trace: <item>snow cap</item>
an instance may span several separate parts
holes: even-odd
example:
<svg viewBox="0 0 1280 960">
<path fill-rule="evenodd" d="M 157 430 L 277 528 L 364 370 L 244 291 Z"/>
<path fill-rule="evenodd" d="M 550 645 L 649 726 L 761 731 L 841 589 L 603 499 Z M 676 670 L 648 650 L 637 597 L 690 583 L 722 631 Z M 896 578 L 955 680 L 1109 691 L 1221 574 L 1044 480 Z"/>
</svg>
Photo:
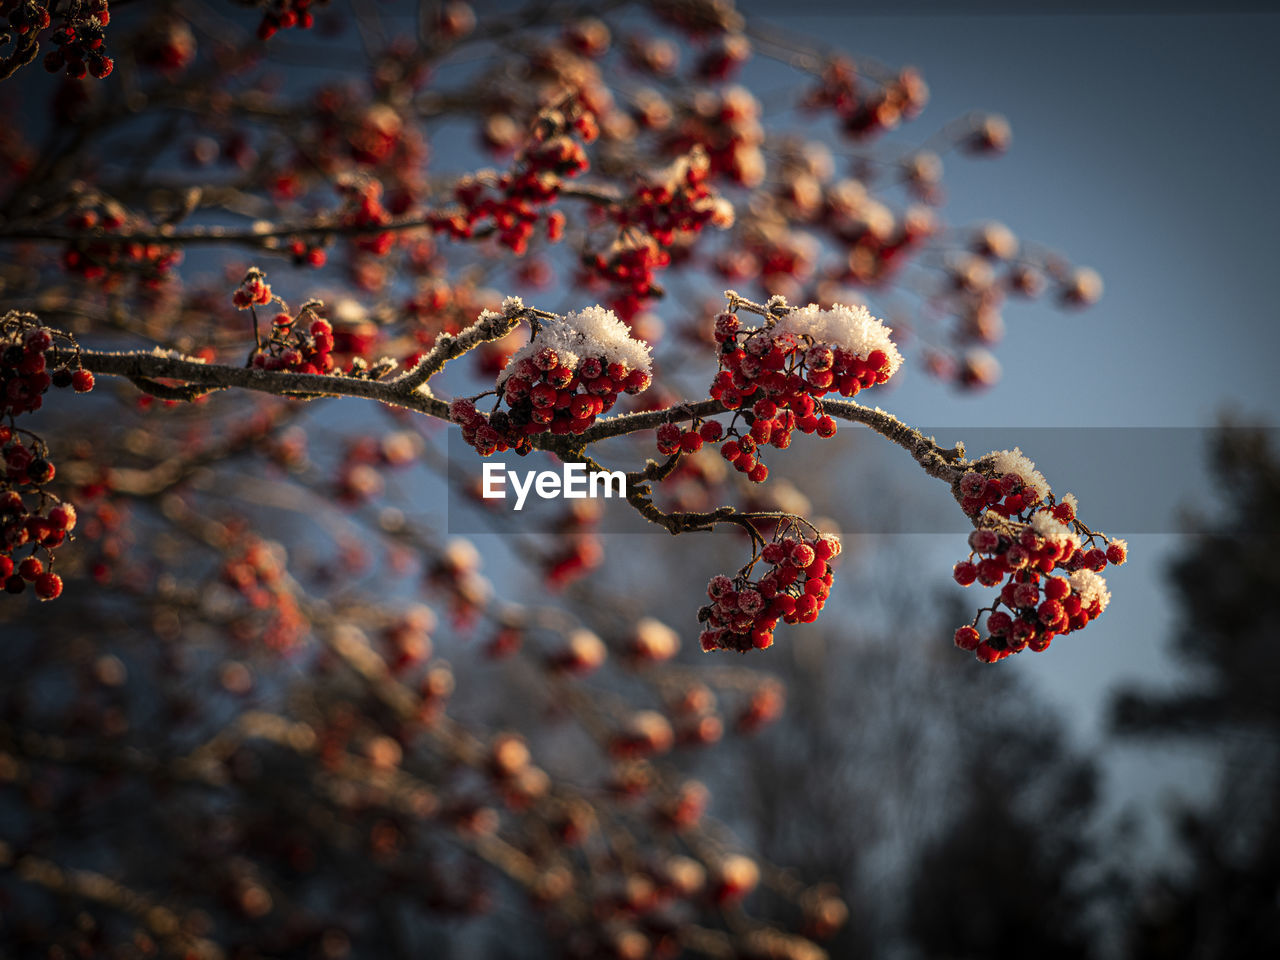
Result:
<svg viewBox="0 0 1280 960">
<path fill-rule="evenodd" d="M 876 318 L 862 305 L 845 305 L 836 303 L 826 310 L 812 303 L 804 307 L 793 309 L 779 319 L 774 328 L 775 335 L 809 336 L 815 342 L 841 348 L 847 352 L 865 359 L 875 350 L 881 350 L 888 359 L 888 370 L 891 375 L 897 371 L 903 362 L 902 356 L 891 339 L 892 329 Z"/>
<path fill-rule="evenodd" d="M 630 371 L 639 370 L 652 373 L 650 345 L 631 336 L 630 328 L 611 310 L 595 305 L 557 319 L 543 320 L 538 332 L 529 343 L 513 354 L 497 381 L 500 386 L 523 359 L 535 357 L 543 348 L 549 347 L 556 351 L 562 365 L 575 369 L 581 359 L 598 356 L 606 363 L 621 363 Z"/>
</svg>

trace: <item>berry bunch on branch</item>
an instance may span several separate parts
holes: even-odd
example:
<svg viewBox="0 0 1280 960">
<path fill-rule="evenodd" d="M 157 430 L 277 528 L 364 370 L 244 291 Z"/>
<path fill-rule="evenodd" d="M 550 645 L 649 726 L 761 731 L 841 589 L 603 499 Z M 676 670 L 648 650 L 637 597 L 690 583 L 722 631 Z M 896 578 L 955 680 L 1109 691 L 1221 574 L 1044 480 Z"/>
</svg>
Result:
<svg viewBox="0 0 1280 960">
<path fill-rule="evenodd" d="M 947 223 L 943 160 L 997 156 L 1012 145 L 1006 122 L 971 113 L 912 139 L 929 93 L 917 71 L 849 57 L 743 16 L 729 0 L 651 0 L 588 12 L 538 4 L 479 15 L 465 2 L 328 4 L 298 0 L 109 5 L 103 0 L 0 0 L 0 72 L 8 111 L 0 138 L 0 663 L 41 697 L 0 691 L 0 794 L 16 789 L 32 811 L 30 835 L 0 846 L 0 902 L 15 885 L 47 892 L 51 929 L 9 953 L 229 955 L 388 956 L 401 949 L 384 916 L 468 916 L 522 900 L 568 957 L 816 957 L 848 913 L 828 885 L 755 857 L 730 831 L 732 792 L 690 777 L 690 754 L 765 730 L 786 707 L 773 647 L 835 627 L 854 590 L 835 521 L 820 517 L 807 498 L 840 472 L 841 422 L 871 431 L 948 492 L 974 531 L 953 579 L 996 594 L 953 639 L 988 664 L 1084 628 L 1111 599 L 1102 574 L 1125 560 L 1126 544 L 1091 530 L 1017 449 L 971 458 L 880 409 L 917 374 L 963 389 L 994 385 L 1006 305 L 1041 295 L 1074 309 L 1099 298 L 1098 276 L 995 222 Z M 625 476 L 623 503 L 566 504 L 546 530 L 485 499 L 474 481 L 500 455 Z M 447 502 L 499 536 L 477 545 L 441 535 Z M 137 818 L 173 844 L 140 845 L 98 826 Z M 619 542 L 601 531 L 610 511 L 662 536 Z M 97 873 L 58 868 L 104 852 Z M 612 575 L 635 559 L 655 582 Z"/>
<path fill-rule="evenodd" d="M 79 394 L 93 389 L 94 375 L 76 362 L 77 343 L 71 336 L 42 326 L 34 315 L 12 312 L 0 319 L 0 467 L 0 581 L 8 594 L 21 594 L 30 583 L 41 600 L 55 600 L 63 591 L 63 580 L 54 570 L 53 550 L 65 543 L 77 523 L 75 506 L 62 500 L 48 488 L 57 473 L 46 442 L 37 435 L 17 425 L 17 415 L 39 411 L 49 387 L 72 388 Z M 62 359 L 54 349 L 59 340 L 70 353 L 69 359 Z"/>
<path fill-rule="evenodd" d="M 974 519 L 976 529 L 969 535 L 970 557 L 956 564 L 953 573 L 955 581 L 966 588 L 976 582 L 987 587 L 1002 587 L 993 603 L 979 611 L 972 624 L 957 628 L 954 641 L 959 648 L 975 652 L 978 659 L 989 664 L 1025 649 L 1045 651 L 1054 637 L 1079 630 L 1105 611 L 1111 596 L 1101 572 L 1111 565 L 1121 565 L 1127 560 L 1127 542 L 1090 530 L 1076 515 L 1077 500 L 1069 493 L 1057 500 L 1034 464 L 1017 448 L 980 459 L 957 481 L 962 509 Z M 985 612 L 985 638 L 977 625 Z"/>
<path fill-rule="evenodd" d="M 774 538 L 766 544 L 752 527 L 755 552 L 750 562 L 733 579 L 719 574 L 710 581 L 706 592 L 713 603 L 699 610 L 699 620 L 707 624 L 699 639 L 704 651 L 723 649 L 744 652 L 749 649 L 766 649 L 773 644 L 773 632 L 780 620 L 790 624 L 815 622 L 834 584 L 830 566 L 841 551 L 840 539 L 832 536 L 821 536 L 814 529 L 807 538 L 792 531 L 807 525 L 788 516 L 776 528 Z M 757 564 L 769 567 L 768 571 L 753 581 L 750 577 Z"/>
<path fill-rule="evenodd" d="M 494 411 L 487 419 L 478 414 L 473 400 L 461 399 L 450 405 L 450 417 L 462 425 L 464 438 L 484 456 L 509 449 L 526 454 L 532 447 L 528 437 L 549 432 L 554 435 L 583 434 L 600 415 L 610 410 L 621 393 L 634 395 L 646 390 L 652 379 L 649 345 L 632 337 L 627 327 L 610 311 L 597 306 L 562 316 L 530 314 L 533 330 L 529 343 L 511 355 L 497 380 L 495 394 L 507 409 Z"/>
</svg>

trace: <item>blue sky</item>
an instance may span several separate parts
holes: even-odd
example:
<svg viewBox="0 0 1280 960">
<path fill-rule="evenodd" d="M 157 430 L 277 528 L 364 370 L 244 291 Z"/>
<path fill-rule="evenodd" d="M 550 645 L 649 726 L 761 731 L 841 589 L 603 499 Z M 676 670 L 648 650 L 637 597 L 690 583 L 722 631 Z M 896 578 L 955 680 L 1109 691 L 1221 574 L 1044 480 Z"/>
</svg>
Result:
<svg viewBox="0 0 1280 960">
<path fill-rule="evenodd" d="M 1039 240 L 1100 271 L 1107 287 L 1103 300 L 1088 312 L 1061 314 L 1034 304 L 1007 311 L 1007 336 L 998 351 L 1005 376 L 990 393 L 961 397 L 917 374 L 894 393 L 893 410 L 910 421 L 937 426 L 1206 427 L 1228 408 L 1280 423 L 1280 392 L 1275 384 L 1280 337 L 1273 297 L 1280 191 L 1274 172 L 1278 133 L 1274 120 L 1280 68 L 1274 53 L 1276 15 L 1016 16 L 837 16 L 813 14 L 789 17 L 786 27 L 892 64 L 911 63 L 921 68 L 933 91 L 930 106 L 916 126 L 926 129 L 973 108 L 1003 113 L 1014 127 L 1013 148 L 995 164 L 952 159 L 947 163 L 948 215 L 956 223 L 995 216 L 1024 238 Z M 1068 710 L 1082 739 L 1100 736 L 1108 694 L 1123 681 L 1174 682 L 1180 676 L 1163 651 L 1174 620 L 1163 578 L 1166 559 L 1185 541 L 1174 535 L 1131 536 L 1133 561 L 1111 577 L 1114 601 L 1103 620 L 1039 657 L 1018 657 L 1010 665 Z M 1156 801 L 1172 786 L 1204 789 L 1202 757 L 1187 753 L 1147 754 L 1114 747 L 1106 754 L 1117 801 Z M 1194 506 L 1204 496 L 1205 482 L 1192 447 L 1185 472 L 1165 470 L 1158 490 L 1170 531 L 1179 529 L 1174 505 Z M 1106 488 L 1109 460 L 1085 457 L 1055 482 Z M 955 552 L 937 537 L 918 537 L 915 545 L 942 564 Z M 1025 448 L 1036 458 L 1034 431 Z"/>
</svg>

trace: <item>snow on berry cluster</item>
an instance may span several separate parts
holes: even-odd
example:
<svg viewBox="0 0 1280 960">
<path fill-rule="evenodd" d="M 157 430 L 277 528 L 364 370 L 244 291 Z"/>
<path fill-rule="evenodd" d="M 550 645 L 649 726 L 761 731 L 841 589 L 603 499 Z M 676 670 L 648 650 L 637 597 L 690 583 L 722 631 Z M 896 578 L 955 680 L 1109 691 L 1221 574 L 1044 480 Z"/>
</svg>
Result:
<svg viewBox="0 0 1280 960">
<path fill-rule="evenodd" d="M 56 472 L 45 443 L 35 435 L 14 425 L 15 416 L 38 410 L 49 386 L 72 387 L 79 393 L 93 389 L 93 374 L 65 361 L 50 370 L 56 334 L 28 315 L 11 312 L 0 321 L 0 418 L 8 422 L 0 424 L 0 581 L 8 594 L 21 594 L 29 582 L 42 600 L 54 599 L 62 593 L 62 580 L 53 570 L 53 549 L 61 545 L 77 522 L 75 507 L 62 502 L 46 489 Z M 57 334 L 74 351 L 75 342 L 66 334 Z"/>
<path fill-rule="evenodd" d="M 831 565 L 841 548 L 839 539 L 832 536 L 804 537 L 784 534 L 781 526 L 775 539 L 764 546 L 750 564 L 734 578 L 719 574 L 711 579 L 707 590 L 711 603 L 699 609 L 699 621 L 706 624 L 699 637 L 703 651 L 767 649 L 773 642 L 773 633 L 779 621 L 791 624 L 813 622 L 821 611 L 829 594 L 833 580 Z M 767 565 L 770 570 L 756 580 L 750 580 L 752 569 L 757 562 Z"/>
<path fill-rule="evenodd" d="M 658 449 L 667 456 L 679 450 L 694 452 L 704 444 L 722 442 L 721 455 L 754 482 L 763 482 L 769 469 L 760 457 L 763 447 L 788 448 L 793 430 L 828 438 L 836 434 L 836 420 L 824 412 L 821 398 L 832 391 L 849 398 L 866 388 L 885 383 L 901 366 L 902 358 L 891 338 L 891 330 L 862 307 L 836 304 L 826 310 L 814 304 L 790 310 L 779 297 L 768 304 L 776 321 L 759 328 L 744 328 L 735 312 L 724 312 L 715 317 L 714 338 L 719 347 L 720 368 L 710 388 L 711 396 L 736 413 L 726 429 L 712 420 L 683 431 L 668 424 L 659 430 Z"/>
<path fill-rule="evenodd" d="M 649 345 L 635 338 L 613 312 L 598 306 L 540 322 L 530 342 L 515 353 L 497 379 L 498 400 L 508 408 L 496 410 L 487 418 L 477 410 L 474 401 L 460 398 L 451 404 L 450 417 L 461 425 L 464 439 L 485 456 L 509 449 L 528 449 L 528 436 L 549 431 L 556 434 L 581 433 L 590 427 L 597 417 L 611 408 L 620 393 L 638 394 L 648 388 L 653 374 Z"/>
<path fill-rule="evenodd" d="M 956 629 L 954 643 L 990 664 L 1027 648 L 1038 653 L 1048 648 L 1054 637 L 1079 630 L 1102 614 L 1111 599 L 1102 571 L 1109 565 L 1120 565 L 1127 559 L 1127 542 L 1091 531 L 1076 519 L 1076 500 L 1069 493 L 1057 502 L 1035 464 L 1016 449 L 997 452 L 981 461 L 984 471 L 970 470 L 959 481 L 962 508 L 977 520 L 977 528 L 969 535 L 970 557 L 956 564 L 952 576 L 961 585 L 1001 586 L 991 606 L 981 609 L 973 623 Z M 986 612 L 985 634 L 977 628 L 980 616 Z"/>
</svg>

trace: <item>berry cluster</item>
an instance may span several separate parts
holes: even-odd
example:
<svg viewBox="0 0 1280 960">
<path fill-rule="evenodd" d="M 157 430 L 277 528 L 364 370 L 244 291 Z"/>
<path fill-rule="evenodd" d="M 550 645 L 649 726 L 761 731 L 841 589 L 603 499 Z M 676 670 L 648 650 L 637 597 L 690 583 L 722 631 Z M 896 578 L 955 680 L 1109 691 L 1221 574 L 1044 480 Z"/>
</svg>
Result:
<svg viewBox="0 0 1280 960">
<path fill-rule="evenodd" d="M 677 449 L 693 453 L 705 443 L 722 442 L 721 455 L 754 482 L 761 482 L 768 477 L 768 468 L 760 459 L 760 450 L 767 445 L 786 450 L 794 430 L 824 438 L 835 436 L 836 420 L 823 412 L 821 397 L 833 391 L 850 398 L 864 388 L 885 383 L 900 366 L 902 359 L 890 337 L 891 331 L 861 307 L 834 306 L 827 311 L 813 305 L 791 310 L 777 297 L 768 305 L 769 322 L 760 328 L 743 328 L 736 313 L 724 312 L 715 319 L 714 338 L 719 347 L 720 370 L 711 384 L 710 395 L 735 413 L 727 429 L 711 420 L 683 432 L 669 424 L 659 429 L 659 451 L 669 455 Z"/>
<path fill-rule="evenodd" d="M 339 463 L 335 494 L 340 504 L 353 505 L 375 499 L 383 494 L 385 487 L 383 470 L 404 468 L 414 463 L 422 453 L 422 440 L 417 434 L 407 430 L 389 432 L 380 437 L 365 435 L 347 444 Z"/>
<path fill-rule="evenodd" d="M 313 374 L 324 374 L 333 372 L 335 368 L 333 353 L 335 346 L 334 330 L 330 322 L 318 315 L 319 301 L 308 301 L 293 315 L 284 309 L 274 317 L 268 337 L 255 352 L 252 363 L 255 367 L 270 371 L 288 371 Z"/>
<path fill-rule="evenodd" d="M 162 243 L 133 241 L 124 242 L 111 239 L 112 234 L 149 228 L 149 224 L 140 217 L 131 216 L 116 202 L 101 197 L 82 203 L 66 224 L 76 230 L 85 232 L 82 236 L 69 242 L 62 255 L 63 267 L 88 281 L 100 282 L 110 290 L 128 273 L 138 274 L 143 284 L 154 288 L 183 259 L 181 250 Z"/>
<path fill-rule="evenodd" d="M 609 754 L 618 760 L 636 760 L 668 752 L 675 743 L 675 734 L 669 722 L 662 713 L 651 710 L 642 710 L 629 715 L 621 728 L 610 737 L 608 747 Z"/>
<path fill-rule="evenodd" d="M 507 404 L 507 410 L 495 410 L 487 419 L 470 399 L 457 399 L 451 404 L 450 417 L 462 426 L 463 438 L 484 456 L 509 449 L 529 450 L 528 436 L 549 431 L 556 434 L 581 433 L 590 427 L 598 416 L 611 408 L 620 393 L 637 394 L 648 388 L 652 378 L 648 344 L 632 338 L 628 329 L 613 312 L 597 306 L 541 322 L 530 342 L 514 354 L 496 382 L 499 402 Z"/>
<path fill-rule="evenodd" d="M 783 534 L 781 528 L 774 540 L 764 546 L 750 564 L 733 579 L 720 574 L 711 579 L 707 591 L 712 603 L 699 609 L 698 621 L 706 624 L 699 637 L 703 651 L 723 649 L 745 652 L 752 649 L 765 649 L 773 644 L 773 632 L 780 620 L 789 624 L 813 622 L 823 608 L 833 581 L 831 562 L 840 552 L 840 540 L 831 536 L 803 537 Z M 756 580 L 749 579 L 752 569 L 758 561 L 770 567 L 769 571 Z"/>
<path fill-rule="evenodd" d="M 583 275 L 581 279 L 584 284 L 599 280 L 614 289 L 609 304 L 629 323 L 639 315 L 648 301 L 661 296 L 663 291 L 656 281 L 656 272 L 671 265 L 671 252 L 660 245 L 652 236 L 633 230 L 625 233 L 601 252 L 584 251 L 582 257 Z"/>
<path fill-rule="evenodd" d="M 298 604 L 287 577 L 284 551 L 281 545 L 247 535 L 224 564 L 221 573 L 223 582 L 238 592 L 246 602 L 250 612 L 235 623 L 234 630 L 243 639 L 256 638 L 272 650 L 287 651 L 297 646 L 310 630 L 310 624 Z"/>
<path fill-rule="evenodd" d="M 756 686 L 735 719 L 735 729 L 742 734 L 750 734 L 775 721 L 781 716 L 785 708 L 785 687 L 777 680 L 770 678 Z"/>
<path fill-rule="evenodd" d="M 705 150 L 695 147 L 690 153 L 673 164 L 662 177 L 650 182 L 639 183 L 626 203 L 618 208 L 615 218 L 621 227 L 641 227 L 663 246 L 670 246 L 680 233 L 698 233 L 709 223 L 724 227 L 732 226 L 733 208 L 709 187 L 710 163 Z"/>
<path fill-rule="evenodd" d="M 144 33 L 138 40 L 134 55 L 138 64 L 161 72 L 175 73 L 184 69 L 194 60 L 197 48 L 194 34 L 186 23 L 175 16 L 162 16 L 150 23 Z"/>
<path fill-rule="evenodd" d="M 531 755 L 523 737 L 512 733 L 501 733 L 494 738 L 490 745 L 486 765 L 486 771 L 504 804 L 510 810 L 523 811 L 548 792 L 551 782 L 547 773 L 531 762 Z"/>
<path fill-rule="evenodd" d="M 929 91 L 920 74 L 912 68 L 905 68 L 895 75 L 883 79 L 873 90 L 863 93 L 859 88 L 860 76 L 854 64 L 847 59 L 837 58 L 829 62 L 815 86 L 806 95 L 802 105 L 809 109 L 829 108 L 841 119 L 842 130 L 851 137 L 865 139 L 896 128 L 903 119 L 911 120 L 919 114 L 928 102 Z"/>
<path fill-rule="evenodd" d="M 0 526 L 0 580 L 9 594 L 21 593 L 30 582 L 41 599 L 54 599 L 62 593 L 62 579 L 52 571 L 52 550 L 62 544 L 77 522 L 74 506 L 63 503 L 46 489 L 56 472 L 45 443 L 40 438 L 12 424 L 17 415 L 38 410 L 49 386 L 72 387 L 79 393 L 93 389 L 93 373 L 65 362 L 50 371 L 56 334 L 29 316 L 12 312 L 0 320 L 0 416 L 9 422 L 0 426 Z M 57 334 L 74 350 L 76 344 L 67 334 Z M 15 555 L 22 548 L 30 548 L 29 554 L 19 561 Z M 36 554 L 43 550 L 48 563 Z"/>
<path fill-rule="evenodd" d="M 264 272 L 255 267 L 250 267 L 232 299 L 233 303 L 240 310 L 251 309 L 255 306 L 269 304 L 275 299 L 270 286 L 266 281 Z"/>
<path fill-rule="evenodd" d="M 43 62 L 46 70 L 53 73 L 63 70 L 69 78 L 81 79 L 89 75 L 104 80 L 114 69 L 114 61 L 105 53 L 104 30 L 110 19 L 107 0 L 90 0 L 90 2 L 71 4 L 62 24 L 48 38 L 57 47 L 46 55 Z M 49 26 L 50 18 L 48 11 L 44 6 L 27 1 L 9 5 L 17 8 L 9 17 L 12 26 L 16 16 L 23 15 L 29 30 L 36 32 Z"/>
<path fill-rule="evenodd" d="M 392 216 L 382 203 L 383 186 L 379 181 L 363 177 L 358 180 L 348 180 L 340 183 L 338 189 L 347 202 L 341 221 L 343 225 L 365 229 L 381 227 L 391 222 Z M 380 257 L 389 253 L 394 243 L 394 234 L 388 230 L 359 236 L 353 243 L 358 250 Z M 295 245 L 290 249 L 296 258 L 299 254 L 299 248 Z M 301 255 L 310 257 L 304 245 Z"/>
<path fill-rule="evenodd" d="M 734 85 L 718 91 L 702 90 L 692 103 L 691 108 L 668 133 L 663 147 L 670 154 L 684 154 L 699 146 L 706 150 L 712 174 L 724 177 L 736 185 L 748 188 L 758 187 L 765 177 L 766 162 L 762 149 L 764 133 L 760 120 L 761 107 L 759 102 L 746 88 Z"/>
<path fill-rule="evenodd" d="M 599 537 L 594 531 L 602 513 L 598 500 L 574 500 L 561 518 L 555 524 L 556 546 L 542 557 L 542 564 L 546 585 L 553 590 L 559 590 L 600 566 L 604 559 L 604 549 Z"/>
<path fill-rule="evenodd" d="M 534 144 L 518 156 L 512 169 L 502 174 L 482 174 L 463 178 L 455 188 L 455 198 L 462 208 L 459 214 L 440 213 L 433 220 L 433 228 L 439 232 L 447 232 L 456 239 L 472 238 L 481 229 L 493 229 L 500 243 L 518 255 L 525 253 L 543 208 L 558 199 L 564 178 L 575 177 L 589 169 L 590 164 L 583 143 L 593 142 L 599 133 L 594 114 L 576 102 L 566 108 L 572 115 L 572 119 L 561 110 L 547 110 L 542 113 L 534 130 Z M 546 216 L 548 238 L 554 242 L 562 237 L 565 221 L 563 214 L 552 212 Z"/>
<path fill-rule="evenodd" d="M 432 656 L 433 646 L 431 635 L 437 624 L 436 616 L 429 606 L 414 605 L 392 620 L 382 631 L 382 639 L 386 649 L 386 659 L 393 672 L 399 674 L 427 660 Z"/>
<path fill-rule="evenodd" d="M 93 388 L 94 378 L 92 373 L 79 367 L 78 361 L 64 361 L 53 369 L 55 337 L 63 340 L 71 350 L 76 350 L 75 341 L 67 334 L 41 327 L 34 316 L 13 312 L 0 319 L 0 417 L 10 417 L 38 410 L 41 406 L 43 394 L 52 386 L 63 388 L 72 387 L 78 392 L 87 392 Z"/>
<path fill-rule="evenodd" d="M 696 72 L 700 78 L 713 81 L 722 81 L 728 79 L 751 57 L 752 49 L 749 39 L 741 33 L 727 33 L 716 38 L 710 43 L 697 65 Z"/>
<path fill-rule="evenodd" d="M 607 648 L 601 639 L 592 631 L 580 628 L 572 631 L 565 637 L 562 645 L 548 656 L 546 662 L 548 668 L 555 672 L 573 675 L 584 675 L 595 671 L 603 665 L 608 656 Z"/>
<path fill-rule="evenodd" d="M 969 537 L 970 557 L 955 565 L 953 577 L 961 585 L 1002 586 L 997 598 L 986 611 L 986 637 L 977 629 L 978 618 L 955 631 L 956 646 L 975 653 L 981 661 L 991 663 L 1026 649 L 1038 652 L 1047 649 L 1054 637 L 1081 629 L 1104 612 L 1111 595 L 1100 573 L 1109 565 L 1120 565 L 1127 559 L 1127 543 L 1091 532 L 1076 519 L 1076 502 L 1069 494 L 1056 502 L 1034 464 L 1016 449 L 991 455 L 989 472 L 968 471 L 958 482 L 963 507 L 979 524 Z"/>
<path fill-rule="evenodd" d="M 52 569 L 52 551 L 66 540 L 78 520 L 75 507 L 61 502 L 44 488 L 55 473 L 44 443 L 32 435 L 23 443 L 23 431 L 3 425 L 0 429 L 0 447 L 3 451 L 4 476 L 0 484 L 0 580 L 9 594 L 21 594 L 29 582 L 42 600 L 54 599 L 62 593 L 62 579 Z M 30 553 L 20 561 L 15 554 L 24 547 L 30 547 Z M 36 554 L 44 552 L 48 563 Z"/>
<path fill-rule="evenodd" d="M 678 653 L 680 642 L 679 633 L 660 621 L 650 617 L 645 617 L 637 621 L 630 632 L 625 645 L 627 663 L 633 666 L 670 660 Z"/>
<path fill-rule="evenodd" d="M 465 540 L 458 539 L 449 541 L 427 573 L 427 582 L 447 595 L 454 624 L 463 628 L 474 623 L 490 596 L 492 589 L 491 582 L 480 573 L 480 556 L 473 544 Z"/>
<path fill-rule="evenodd" d="M 264 41 L 269 39 L 280 30 L 289 28 L 310 29 L 314 24 L 314 15 L 311 10 L 316 0 L 272 0 L 270 7 L 264 14 L 257 30 L 258 38 Z"/>
<path fill-rule="evenodd" d="M 662 293 L 655 279 L 656 271 L 670 265 L 672 244 L 688 245 L 709 223 L 725 230 L 734 223 L 734 212 L 731 205 L 712 190 L 708 182 L 711 169 L 707 152 L 700 146 L 695 146 L 688 155 L 680 158 L 665 171 L 663 176 L 639 183 L 625 203 L 617 208 L 614 217 L 622 231 L 620 237 L 603 252 L 583 254 L 585 281 L 602 280 L 616 289 L 610 304 L 628 323 L 642 310 L 646 302 Z"/>
<path fill-rule="evenodd" d="M 0 16 L 7 19 L 8 29 L 0 32 L 0 47 L 13 43 L 13 50 L 6 56 L 0 56 L 0 76 L 7 77 L 19 68 L 33 61 L 38 52 L 38 36 L 51 22 L 47 0 L 0 0 Z"/>
</svg>

